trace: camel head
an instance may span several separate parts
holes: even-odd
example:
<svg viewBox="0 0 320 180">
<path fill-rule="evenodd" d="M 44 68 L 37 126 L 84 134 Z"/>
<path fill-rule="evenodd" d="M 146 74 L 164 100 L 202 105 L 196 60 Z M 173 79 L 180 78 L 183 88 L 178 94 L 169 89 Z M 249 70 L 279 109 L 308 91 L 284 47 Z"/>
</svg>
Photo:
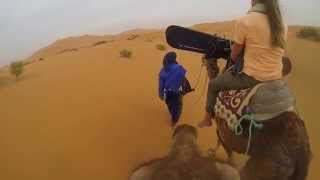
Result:
<svg viewBox="0 0 320 180">
<path fill-rule="evenodd" d="M 182 161 L 187 161 L 189 160 L 196 155 L 199 155 L 198 147 L 197 142 L 197 133 L 196 129 L 192 126 L 188 125 L 180 125 L 174 130 L 173 135 L 173 143 L 170 150 L 169 156 L 174 157 Z"/>
<path fill-rule="evenodd" d="M 174 131 L 172 136 L 174 140 L 182 138 L 184 138 L 188 137 L 192 139 L 196 139 L 197 137 L 197 132 L 196 128 L 193 128 L 195 127 L 189 125 L 183 124 L 184 125 L 179 125 Z"/>
<path fill-rule="evenodd" d="M 237 171 L 233 168 L 227 164 L 218 162 L 213 159 L 206 157 L 202 156 L 198 148 L 197 141 L 197 133 L 196 129 L 192 126 L 188 125 L 179 125 L 174 131 L 172 136 L 173 142 L 170 148 L 168 155 L 162 158 L 156 159 L 144 164 L 135 170 L 129 179 L 132 180 L 199 180 L 239 180 L 239 175 Z"/>
</svg>

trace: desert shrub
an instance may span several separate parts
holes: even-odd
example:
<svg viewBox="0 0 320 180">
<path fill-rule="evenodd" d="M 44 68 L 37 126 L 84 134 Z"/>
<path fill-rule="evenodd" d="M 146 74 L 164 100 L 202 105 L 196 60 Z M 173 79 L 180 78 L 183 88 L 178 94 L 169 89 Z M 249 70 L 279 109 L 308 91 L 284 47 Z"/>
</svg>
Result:
<svg viewBox="0 0 320 180">
<path fill-rule="evenodd" d="M 128 40 L 133 40 L 139 37 L 139 35 L 135 34 L 131 34 L 133 35 L 129 35 L 131 36 L 126 39 Z"/>
<path fill-rule="evenodd" d="M 31 61 L 27 61 L 23 62 L 24 66 L 29 65 L 33 62 Z"/>
<path fill-rule="evenodd" d="M 166 46 L 162 44 L 158 44 L 157 46 L 156 44 L 156 48 L 161 51 L 165 51 L 166 50 Z"/>
<path fill-rule="evenodd" d="M 93 44 L 93 46 L 98 46 L 104 44 L 106 44 L 108 42 L 104 40 L 100 41 L 99 41 Z"/>
<path fill-rule="evenodd" d="M 12 62 L 10 65 L 10 70 L 11 74 L 15 76 L 17 78 L 23 73 L 24 67 L 24 62 L 22 61 L 18 61 L 16 62 Z"/>
<path fill-rule="evenodd" d="M 319 28 L 311 27 L 305 27 L 301 29 L 297 34 L 298 37 L 300 38 L 307 39 L 311 40 L 320 41 L 320 30 Z"/>
<path fill-rule="evenodd" d="M 127 49 L 124 49 L 120 51 L 120 56 L 126 58 L 130 58 L 132 55 L 132 51 L 131 51 Z"/>
<path fill-rule="evenodd" d="M 43 61 L 45 59 L 43 58 L 39 58 L 39 61 Z"/>
<path fill-rule="evenodd" d="M 73 48 L 69 49 L 65 49 L 59 52 L 59 54 L 62 54 L 67 52 L 71 52 L 78 51 L 78 49 L 76 48 Z"/>
</svg>

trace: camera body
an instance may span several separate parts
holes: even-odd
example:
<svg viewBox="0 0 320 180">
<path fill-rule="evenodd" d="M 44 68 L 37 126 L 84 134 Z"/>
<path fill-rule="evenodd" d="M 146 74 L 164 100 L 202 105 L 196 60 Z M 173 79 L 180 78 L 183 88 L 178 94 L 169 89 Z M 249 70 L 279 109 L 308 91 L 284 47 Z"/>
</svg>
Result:
<svg viewBox="0 0 320 180">
<path fill-rule="evenodd" d="M 231 47 L 233 43 L 231 40 L 219 37 L 215 35 L 214 34 L 215 40 L 211 41 L 210 44 L 206 50 L 205 54 L 205 58 L 210 59 L 218 59 L 222 58 L 226 60 L 230 59 L 231 51 Z"/>
</svg>

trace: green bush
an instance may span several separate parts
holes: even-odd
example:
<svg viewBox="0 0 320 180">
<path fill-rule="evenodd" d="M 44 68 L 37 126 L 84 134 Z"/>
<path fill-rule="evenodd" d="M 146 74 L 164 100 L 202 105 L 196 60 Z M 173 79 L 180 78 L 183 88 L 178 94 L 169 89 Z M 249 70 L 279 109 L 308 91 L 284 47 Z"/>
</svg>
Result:
<svg viewBox="0 0 320 180">
<path fill-rule="evenodd" d="M 166 50 L 166 46 L 162 44 L 158 44 L 157 46 L 156 44 L 156 48 L 161 51 L 165 51 Z"/>
<path fill-rule="evenodd" d="M 298 37 L 300 38 L 307 39 L 311 40 L 320 41 L 320 29 L 313 27 L 305 27 L 301 29 L 297 34 Z"/>
<path fill-rule="evenodd" d="M 132 56 L 132 52 L 131 51 L 127 49 L 124 49 L 120 51 L 120 56 L 126 58 L 130 58 Z"/>
<path fill-rule="evenodd" d="M 24 62 L 22 61 L 16 61 L 18 62 L 13 62 L 10 64 L 10 68 L 11 74 L 15 76 L 17 78 L 23 73 L 24 67 Z"/>
<path fill-rule="evenodd" d="M 24 66 L 32 64 L 32 61 L 25 61 L 24 64 Z"/>
</svg>

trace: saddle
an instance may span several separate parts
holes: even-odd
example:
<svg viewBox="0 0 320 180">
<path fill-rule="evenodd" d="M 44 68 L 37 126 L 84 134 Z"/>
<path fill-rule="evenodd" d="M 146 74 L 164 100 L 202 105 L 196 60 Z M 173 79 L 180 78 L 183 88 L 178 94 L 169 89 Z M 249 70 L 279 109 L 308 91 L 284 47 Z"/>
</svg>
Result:
<svg viewBox="0 0 320 180">
<path fill-rule="evenodd" d="M 248 89 L 240 90 L 234 90 L 224 91 L 220 92 L 217 98 L 217 102 L 215 108 L 215 113 L 217 117 L 225 121 L 230 129 L 230 130 L 234 130 L 239 123 L 238 121 L 246 114 L 251 114 L 255 122 L 262 123 L 279 115 L 284 112 L 290 111 L 294 111 L 295 98 L 293 94 L 287 85 L 285 81 L 281 80 L 276 80 L 268 82 L 261 83 L 252 88 Z"/>
<path fill-rule="evenodd" d="M 286 114 L 295 113 L 295 99 L 293 94 L 284 80 L 277 80 L 268 82 L 261 83 L 252 88 L 243 90 L 232 90 L 220 92 L 217 98 L 217 103 L 215 107 L 215 114 L 217 125 L 217 134 L 221 142 L 225 148 L 231 149 L 239 153 L 243 153 L 250 154 L 255 148 L 251 149 L 250 146 L 252 139 L 256 139 L 258 134 L 262 134 L 256 131 L 266 132 L 264 131 L 273 131 L 277 128 L 283 128 L 278 125 L 285 122 L 279 122 L 284 118 L 277 118 Z M 250 121 L 242 121 L 246 119 Z M 239 134 L 239 126 L 241 131 Z"/>
</svg>

